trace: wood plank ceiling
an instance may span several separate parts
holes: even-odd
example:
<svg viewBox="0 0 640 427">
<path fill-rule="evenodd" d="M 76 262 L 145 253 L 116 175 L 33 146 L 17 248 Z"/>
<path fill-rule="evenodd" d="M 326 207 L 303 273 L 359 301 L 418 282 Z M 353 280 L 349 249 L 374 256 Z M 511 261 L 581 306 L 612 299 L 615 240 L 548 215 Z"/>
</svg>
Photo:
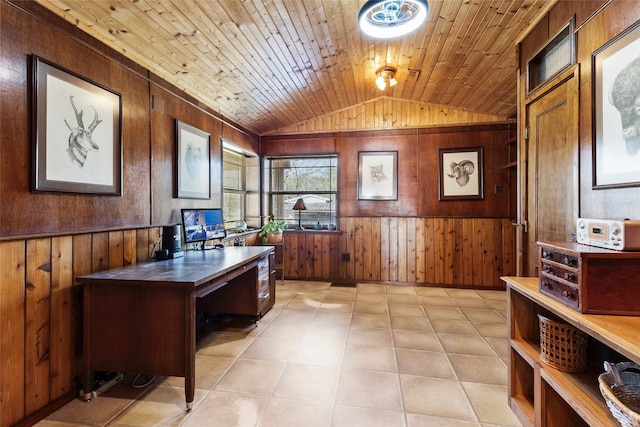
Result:
<svg viewBox="0 0 640 427">
<path fill-rule="evenodd" d="M 398 39 L 382 40 L 372 38 L 360 32 L 357 25 L 358 12 L 364 0 L 36 0 L 42 5 L 183 90 L 230 119 L 259 135 L 272 133 L 284 127 L 384 96 L 403 100 L 454 107 L 468 111 L 509 117 L 516 113 L 516 39 L 536 21 L 552 2 L 548 0 L 430 0 L 428 21 L 416 32 Z M 398 85 L 382 92 L 374 84 L 376 70 L 386 65 L 397 68 Z"/>
</svg>

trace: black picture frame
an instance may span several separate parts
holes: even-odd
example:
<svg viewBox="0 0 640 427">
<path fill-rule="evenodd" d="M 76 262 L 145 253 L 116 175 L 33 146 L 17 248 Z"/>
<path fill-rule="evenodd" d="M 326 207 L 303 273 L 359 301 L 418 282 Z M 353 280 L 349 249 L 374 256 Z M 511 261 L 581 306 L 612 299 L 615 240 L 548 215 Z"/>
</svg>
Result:
<svg viewBox="0 0 640 427">
<path fill-rule="evenodd" d="M 32 107 L 33 172 L 32 191 L 78 193 L 108 195 L 122 195 L 122 98 L 120 94 L 45 60 L 37 55 L 32 55 Z"/>
<path fill-rule="evenodd" d="M 211 199 L 210 134 L 189 124 L 176 119 L 175 121 L 176 137 L 176 197 L 180 198 L 203 199 Z"/>
<path fill-rule="evenodd" d="M 357 184 L 358 200 L 397 200 L 398 196 L 398 151 L 368 151 L 366 152 L 358 152 L 358 179 Z"/>
<path fill-rule="evenodd" d="M 592 54 L 594 115 L 593 116 L 594 129 L 593 144 L 593 189 L 618 188 L 640 186 L 640 20 L 633 25 Z"/>
<path fill-rule="evenodd" d="M 461 148 L 439 149 L 439 166 L 438 170 L 439 192 L 439 200 L 443 201 L 450 200 L 479 200 L 484 199 L 484 178 L 483 147 L 472 147 L 470 148 Z"/>
</svg>

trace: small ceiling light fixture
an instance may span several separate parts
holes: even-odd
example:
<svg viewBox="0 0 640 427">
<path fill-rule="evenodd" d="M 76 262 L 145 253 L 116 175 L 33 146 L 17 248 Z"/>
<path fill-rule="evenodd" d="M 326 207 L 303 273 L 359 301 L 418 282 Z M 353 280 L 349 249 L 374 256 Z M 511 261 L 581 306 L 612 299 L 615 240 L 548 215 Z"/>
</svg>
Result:
<svg viewBox="0 0 640 427">
<path fill-rule="evenodd" d="M 396 69 L 389 66 L 385 66 L 375 71 L 378 76 L 375 81 L 377 86 L 380 90 L 384 90 L 388 87 L 393 87 L 399 82 L 395 78 Z"/>
<path fill-rule="evenodd" d="M 426 20 L 428 13 L 428 5 L 427 0 L 369 0 L 364 4 L 359 13 L 358 21 L 360 28 L 365 34 L 378 38 L 390 38 L 399 37 L 409 33 L 415 30 Z"/>
</svg>

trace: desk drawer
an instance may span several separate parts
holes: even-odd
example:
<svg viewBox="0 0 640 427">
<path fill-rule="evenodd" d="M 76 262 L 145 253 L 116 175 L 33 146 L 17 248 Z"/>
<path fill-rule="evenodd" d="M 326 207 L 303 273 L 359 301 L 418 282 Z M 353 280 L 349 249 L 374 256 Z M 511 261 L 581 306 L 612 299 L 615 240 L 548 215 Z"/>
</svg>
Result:
<svg viewBox="0 0 640 427">
<path fill-rule="evenodd" d="M 271 297 L 270 281 L 268 277 L 265 279 L 260 279 L 258 283 L 258 312 L 262 312 L 265 307 L 269 304 L 271 300 L 272 295 Z"/>
<path fill-rule="evenodd" d="M 225 276 L 221 278 L 217 279 L 202 285 L 198 286 L 196 289 L 196 297 L 200 298 L 205 296 L 219 289 L 228 283 Z"/>
<path fill-rule="evenodd" d="M 269 258 L 270 257 L 266 256 L 258 260 L 258 280 L 262 281 L 264 279 L 268 279 L 270 273 L 269 264 Z"/>
</svg>

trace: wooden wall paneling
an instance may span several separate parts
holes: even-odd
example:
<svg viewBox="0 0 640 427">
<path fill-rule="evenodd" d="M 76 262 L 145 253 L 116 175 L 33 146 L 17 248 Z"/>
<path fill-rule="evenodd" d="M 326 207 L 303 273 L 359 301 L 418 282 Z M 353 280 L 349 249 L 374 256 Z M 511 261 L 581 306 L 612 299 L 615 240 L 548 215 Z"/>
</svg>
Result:
<svg viewBox="0 0 640 427">
<path fill-rule="evenodd" d="M 92 233 L 91 249 L 92 259 L 91 267 L 93 272 L 103 271 L 109 268 L 109 236 L 108 232 L 100 232 L 96 233 Z"/>
<path fill-rule="evenodd" d="M 457 285 L 464 285 L 464 220 L 460 218 L 453 218 L 453 264 L 455 267 L 453 273 L 453 283 Z"/>
<path fill-rule="evenodd" d="M 338 235 L 332 235 L 329 240 L 330 242 L 329 246 L 330 262 L 329 270 L 326 277 L 328 277 L 332 280 L 339 278 L 341 261 L 340 260 L 341 256 L 340 251 L 340 240 L 343 234 L 342 232 Z"/>
<path fill-rule="evenodd" d="M 422 218 L 416 218 L 416 230 L 415 228 L 416 235 L 415 241 L 416 249 L 416 259 L 415 263 L 416 265 L 415 269 L 416 281 L 418 283 L 426 283 L 426 249 L 425 220 Z"/>
<path fill-rule="evenodd" d="M 415 240 L 416 249 L 415 258 L 415 269 L 416 283 L 424 283 L 426 274 L 425 271 L 425 266 L 426 262 L 425 257 L 425 250 L 424 221 L 420 218 L 416 218 L 416 226 L 415 231 L 416 235 Z"/>
<path fill-rule="evenodd" d="M 396 238 L 397 246 L 397 254 L 396 258 L 397 262 L 397 281 L 406 282 L 408 281 L 408 276 L 407 272 L 408 268 L 408 248 L 407 219 L 405 218 L 397 218 L 397 234 Z"/>
<path fill-rule="evenodd" d="M 316 258 L 316 262 L 314 263 L 311 278 L 317 278 L 324 279 L 328 277 L 324 274 L 328 271 L 329 259 L 327 247 L 328 239 L 325 238 L 320 234 L 315 233 L 312 235 L 313 239 L 313 252 Z"/>
<path fill-rule="evenodd" d="M 135 255 L 137 262 L 142 262 L 151 257 L 154 256 L 153 251 L 153 246 L 155 242 L 152 242 L 149 236 L 149 229 L 145 228 L 141 228 L 136 230 L 135 237 L 136 241 L 136 245 L 135 247 L 136 251 Z"/>
<path fill-rule="evenodd" d="M 454 279 L 454 268 L 456 267 L 454 263 L 455 237 L 454 223 L 452 218 L 447 218 L 444 222 L 444 245 L 445 249 L 444 256 L 444 269 L 445 267 L 444 275 L 445 279 L 443 283 L 446 284 L 455 284 Z"/>
<path fill-rule="evenodd" d="M 336 268 L 337 276 L 334 278 L 338 281 L 342 281 L 347 280 L 348 262 L 343 260 L 342 255 L 346 250 L 348 243 L 348 239 L 347 218 L 340 217 L 337 221 L 337 227 L 340 231 L 340 234 L 337 239 L 337 245 L 336 249 L 338 261 L 337 270 Z"/>
<path fill-rule="evenodd" d="M 123 231 L 112 231 L 108 233 L 108 268 L 111 269 L 121 267 L 123 266 L 124 250 L 124 235 Z"/>
<path fill-rule="evenodd" d="M 354 265 L 355 269 L 354 274 L 356 280 L 364 280 L 365 276 L 365 258 L 364 253 L 365 249 L 364 244 L 364 231 L 363 218 L 355 218 L 354 229 L 353 228 L 354 238 Z"/>
<path fill-rule="evenodd" d="M 503 235 L 502 244 L 502 274 L 506 276 L 514 276 L 516 268 L 515 261 L 515 229 L 511 220 L 507 218 L 502 220 L 502 237 Z M 502 288 L 504 282 L 500 279 L 501 286 Z"/>
<path fill-rule="evenodd" d="M 373 280 L 375 265 L 374 260 L 376 251 L 379 255 L 378 247 L 373 236 L 375 222 L 373 218 L 368 217 L 366 218 L 361 218 L 361 225 L 360 234 L 362 238 L 361 242 L 362 246 L 361 250 L 362 272 L 362 280 Z"/>
<path fill-rule="evenodd" d="M 399 218 L 395 217 L 391 217 L 389 220 L 389 224 L 388 245 L 389 249 L 388 258 L 382 261 L 386 264 L 388 264 L 389 276 L 389 281 L 398 281 L 398 274 L 400 263 L 403 263 L 407 260 L 400 260 L 398 252 L 399 242 L 400 237 L 398 227 Z"/>
<path fill-rule="evenodd" d="M 75 334 L 74 324 L 77 320 L 76 314 L 79 307 L 74 306 L 73 279 L 73 237 L 69 235 L 51 238 L 51 317 L 50 385 L 51 401 L 61 397 L 68 393 L 73 393 L 74 363 Z"/>
<path fill-rule="evenodd" d="M 299 266 L 299 258 L 298 245 L 299 235 L 294 233 L 286 234 L 285 241 L 285 251 L 284 253 L 287 257 L 287 248 L 289 253 L 285 263 L 285 268 L 288 268 L 288 277 L 300 277 Z"/>
<path fill-rule="evenodd" d="M 306 246 L 306 238 L 305 234 L 298 233 L 296 241 L 297 243 L 296 249 L 297 255 L 297 268 L 296 270 L 297 274 L 293 277 L 304 278 L 305 276 L 307 259 Z"/>
<path fill-rule="evenodd" d="M 123 231 L 123 265 L 128 265 L 137 264 L 137 234 L 135 229 L 129 229 Z"/>
<path fill-rule="evenodd" d="M 4 426 L 13 425 L 25 417 L 25 388 L 26 384 L 25 375 L 25 294 L 26 244 L 24 240 L 0 242 L 0 307 L 0 369 L 0 425 Z"/>
<path fill-rule="evenodd" d="M 483 255 L 483 264 L 482 281 L 477 285 L 483 287 L 490 286 L 494 273 L 493 259 L 495 251 L 494 248 L 494 244 L 493 233 L 494 225 L 493 221 L 486 219 L 482 219 L 483 241 L 484 246 Z"/>
<path fill-rule="evenodd" d="M 416 282 L 416 257 L 417 253 L 416 246 L 416 234 L 417 219 L 414 217 L 410 217 L 406 219 L 407 223 L 407 281 L 411 283 Z"/>
<path fill-rule="evenodd" d="M 462 256 L 460 259 L 461 264 L 458 266 L 461 271 L 462 277 L 461 284 L 467 286 L 471 286 L 474 284 L 473 279 L 474 253 L 473 224 L 474 220 L 470 218 L 464 218 L 461 226 L 462 234 Z"/>
<path fill-rule="evenodd" d="M 381 248 L 381 223 L 382 219 L 378 217 L 370 218 L 371 222 L 370 231 L 370 242 L 369 251 L 371 255 L 371 266 L 369 276 L 372 280 L 377 281 L 381 280 L 381 275 L 382 253 L 379 248 Z"/>
<path fill-rule="evenodd" d="M 380 251 L 381 255 L 380 258 L 380 280 L 385 281 L 390 281 L 392 276 L 390 269 L 391 247 L 390 247 L 392 243 L 389 240 L 391 225 L 391 218 L 381 218 L 380 223 Z"/>
<path fill-rule="evenodd" d="M 79 276 L 92 273 L 94 271 L 92 267 L 93 258 L 92 249 L 92 234 L 80 234 L 73 236 L 73 269 L 74 281 L 76 276 Z"/>
<path fill-rule="evenodd" d="M 301 278 L 310 278 L 314 277 L 315 267 L 316 269 L 316 263 L 319 261 L 318 252 L 315 247 L 315 241 L 313 233 L 304 233 L 301 239 L 304 245 L 303 248 L 304 258 L 305 260 L 303 273 Z"/>
<path fill-rule="evenodd" d="M 355 280 L 355 251 L 354 240 L 355 219 L 350 217 L 340 220 L 344 231 L 342 238 L 343 242 L 341 246 L 341 253 L 349 254 L 349 261 L 341 261 L 341 265 L 344 273 L 340 276 L 343 280 Z"/>
<path fill-rule="evenodd" d="M 434 227 L 434 247 L 435 251 L 434 264 L 434 283 L 440 284 L 445 283 L 445 253 L 446 247 L 444 239 L 445 230 L 444 229 L 444 218 L 435 218 Z"/>
<path fill-rule="evenodd" d="M 436 268 L 436 242 L 435 237 L 436 227 L 435 218 L 425 218 L 425 240 L 426 278 L 426 283 L 430 283 L 432 284 L 436 283 L 436 278 L 435 274 Z"/>
<path fill-rule="evenodd" d="M 50 375 L 50 339 L 51 289 L 51 239 L 46 237 L 41 239 L 31 239 L 26 241 L 26 271 L 25 314 L 25 361 L 26 365 L 25 390 L 25 409 L 27 416 L 49 403 L 50 399 L 49 379 Z"/>
<path fill-rule="evenodd" d="M 491 282 L 485 285 L 489 287 L 499 287 L 501 282 L 500 277 L 504 275 L 503 264 L 503 260 L 505 257 L 505 247 L 503 225 L 499 219 L 496 219 L 492 222 L 493 226 L 493 256 L 491 262 L 493 268 L 493 272 Z"/>
<path fill-rule="evenodd" d="M 229 123 L 223 122 L 222 127 L 221 136 L 226 139 L 256 154 L 260 153 L 260 142 L 257 136 L 247 131 L 241 129 L 235 126 L 230 125 Z"/>
<path fill-rule="evenodd" d="M 482 224 L 482 220 L 477 218 L 473 220 L 473 281 L 474 285 L 481 285 L 483 278 L 484 247 L 484 238 Z"/>
<path fill-rule="evenodd" d="M 335 238 L 335 235 L 327 235 L 322 237 L 321 244 L 323 261 L 322 266 L 321 277 L 326 280 L 330 280 L 332 277 L 332 265 L 335 264 L 334 258 L 335 258 L 337 254 L 332 248 L 334 246 L 332 243 Z"/>
</svg>

